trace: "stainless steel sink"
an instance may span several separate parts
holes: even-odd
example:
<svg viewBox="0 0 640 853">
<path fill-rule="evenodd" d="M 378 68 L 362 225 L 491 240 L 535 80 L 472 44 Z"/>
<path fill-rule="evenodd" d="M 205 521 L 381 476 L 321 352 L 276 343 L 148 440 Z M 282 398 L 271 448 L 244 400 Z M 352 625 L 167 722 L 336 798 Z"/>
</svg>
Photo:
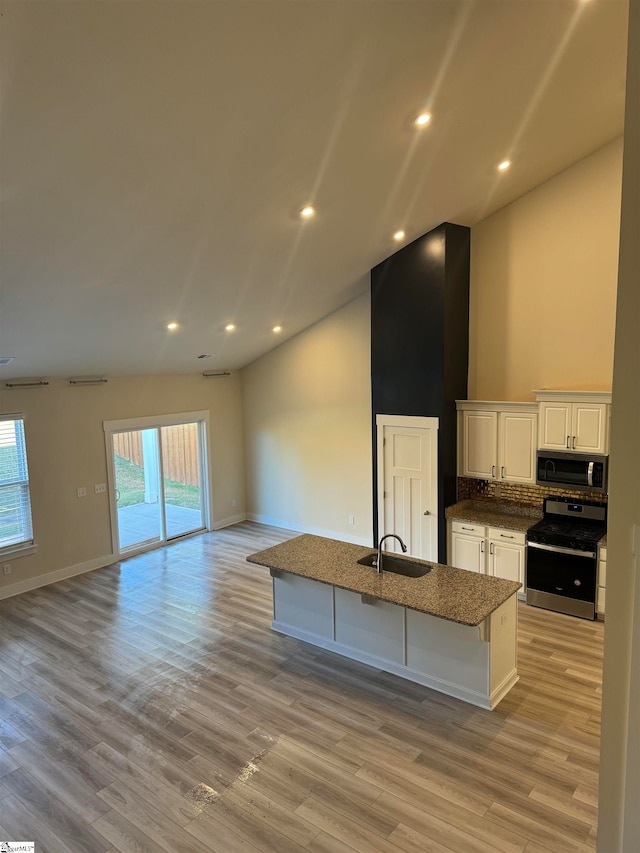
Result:
<svg viewBox="0 0 640 853">
<path fill-rule="evenodd" d="M 390 572 L 413 578 L 422 577 L 431 571 L 431 566 L 422 565 L 415 562 L 398 557 L 392 554 L 384 553 L 382 562 L 383 572 Z M 359 564 L 371 567 L 376 567 L 377 563 L 377 553 L 375 552 L 357 560 Z"/>
</svg>

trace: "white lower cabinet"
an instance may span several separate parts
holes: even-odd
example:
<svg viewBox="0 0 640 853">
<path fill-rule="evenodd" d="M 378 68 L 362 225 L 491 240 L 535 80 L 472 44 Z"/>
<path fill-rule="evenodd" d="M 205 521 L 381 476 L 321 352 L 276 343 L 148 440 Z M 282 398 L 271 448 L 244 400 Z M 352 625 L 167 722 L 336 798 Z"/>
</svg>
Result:
<svg viewBox="0 0 640 853">
<path fill-rule="evenodd" d="M 525 594 L 525 533 L 501 528 L 497 528 L 457 521 L 451 521 L 450 546 L 450 564 L 456 567 L 522 583 L 522 587 L 518 594 L 522 598 Z"/>
<path fill-rule="evenodd" d="M 485 526 L 453 521 L 451 525 L 451 533 L 450 566 L 485 574 Z"/>
<path fill-rule="evenodd" d="M 606 574 L 607 546 L 600 546 L 598 554 L 598 569 L 596 610 L 598 615 L 603 616 L 605 615 Z"/>
</svg>

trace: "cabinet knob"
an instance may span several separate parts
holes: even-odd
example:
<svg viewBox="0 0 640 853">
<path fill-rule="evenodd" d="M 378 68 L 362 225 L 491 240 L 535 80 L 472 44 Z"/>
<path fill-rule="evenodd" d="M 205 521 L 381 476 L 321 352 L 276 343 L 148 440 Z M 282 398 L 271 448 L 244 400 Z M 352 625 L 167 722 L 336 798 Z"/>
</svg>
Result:
<svg viewBox="0 0 640 853">
<path fill-rule="evenodd" d="M 491 471 L 491 475 L 493 479 L 495 476 L 495 465 L 492 465 Z"/>
<path fill-rule="evenodd" d="M 570 449 L 570 440 L 571 436 L 569 435 L 567 435 L 566 444 L 566 449 Z"/>
<path fill-rule="evenodd" d="M 573 436 L 572 446 L 572 450 L 573 448 L 575 451 L 576 443 L 576 436 Z"/>
</svg>

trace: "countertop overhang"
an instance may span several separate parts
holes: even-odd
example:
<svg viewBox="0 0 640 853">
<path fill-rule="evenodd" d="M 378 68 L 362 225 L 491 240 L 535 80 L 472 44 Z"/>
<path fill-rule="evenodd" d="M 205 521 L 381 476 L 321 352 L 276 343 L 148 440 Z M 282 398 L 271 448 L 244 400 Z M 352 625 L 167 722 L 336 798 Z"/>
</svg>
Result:
<svg viewBox="0 0 640 853">
<path fill-rule="evenodd" d="M 450 621 L 470 626 L 478 626 L 494 611 L 521 588 L 519 583 L 443 565 L 415 559 L 415 563 L 430 565 L 431 571 L 421 578 L 409 578 L 389 572 L 378 573 L 372 568 L 360 565 L 357 561 L 376 549 L 309 534 L 304 534 L 248 556 L 247 561 L 276 570 L 303 577 L 419 611 Z"/>
</svg>

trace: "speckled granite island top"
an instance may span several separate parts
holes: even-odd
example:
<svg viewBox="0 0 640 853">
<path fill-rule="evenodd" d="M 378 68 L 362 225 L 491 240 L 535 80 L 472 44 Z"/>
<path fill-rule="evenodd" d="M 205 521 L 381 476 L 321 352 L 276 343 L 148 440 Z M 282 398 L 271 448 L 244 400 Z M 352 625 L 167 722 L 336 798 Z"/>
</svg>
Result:
<svg viewBox="0 0 640 853">
<path fill-rule="evenodd" d="M 308 534 L 305 534 L 247 557 L 249 562 L 314 580 L 358 593 L 363 593 L 388 602 L 401 605 L 447 620 L 471 626 L 478 626 L 497 608 L 518 591 L 521 584 L 439 564 L 427 563 L 433 567 L 428 574 L 419 578 L 408 578 L 388 571 L 378 575 L 374 569 L 357 564 L 357 560 L 373 552 L 375 549 Z M 426 561 L 415 560 L 423 565 Z"/>
<path fill-rule="evenodd" d="M 529 528 L 542 519 L 542 510 L 530 506 L 489 501 L 474 500 L 470 499 L 461 501 L 447 508 L 445 512 L 447 519 L 507 529 L 525 533 Z"/>
</svg>

